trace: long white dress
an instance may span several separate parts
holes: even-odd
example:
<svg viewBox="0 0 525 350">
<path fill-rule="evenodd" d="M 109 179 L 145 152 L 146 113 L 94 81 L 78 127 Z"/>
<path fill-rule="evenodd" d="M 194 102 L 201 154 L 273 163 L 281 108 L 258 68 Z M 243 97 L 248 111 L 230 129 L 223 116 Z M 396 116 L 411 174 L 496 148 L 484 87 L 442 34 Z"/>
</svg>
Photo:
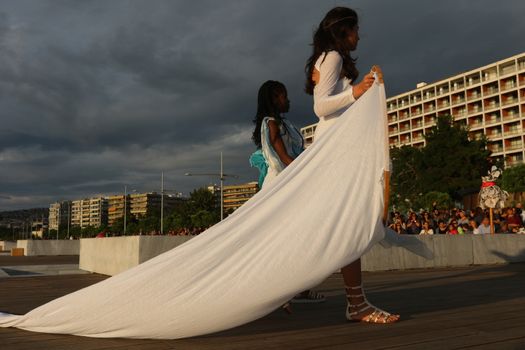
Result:
<svg viewBox="0 0 525 350">
<path fill-rule="evenodd" d="M 268 314 L 300 292 L 314 287 L 340 268 L 359 258 L 378 241 L 384 237 L 385 230 L 381 220 L 383 209 L 383 173 L 389 164 L 386 128 L 386 106 L 384 86 L 375 85 L 323 131 L 323 136 L 317 140 L 249 201 L 226 219 L 186 243 L 133 268 L 96 284 L 54 300 L 23 315 L 0 314 L 0 327 L 13 327 L 40 332 L 72 334 L 93 337 L 116 337 L 173 339 L 201 335 L 238 326 Z"/>
</svg>

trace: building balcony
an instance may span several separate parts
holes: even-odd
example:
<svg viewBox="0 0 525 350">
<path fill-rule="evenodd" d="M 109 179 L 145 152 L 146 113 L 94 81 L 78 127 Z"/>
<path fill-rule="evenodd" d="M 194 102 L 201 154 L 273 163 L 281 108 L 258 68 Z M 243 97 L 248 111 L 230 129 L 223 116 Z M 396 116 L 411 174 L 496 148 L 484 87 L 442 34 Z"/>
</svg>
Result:
<svg viewBox="0 0 525 350">
<path fill-rule="evenodd" d="M 512 129 L 510 130 L 505 131 L 505 136 L 516 135 L 523 133 L 521 129 Z"/>
<path fill-rule="evenodd" d="M 506 106 L 519 103 L 519 100 L 516 98 L 512 99 L 508 99 L 503 102 L 502 101 L 502 106 Z"/>
<path fill-rule="evenodd" d="M 513 65 L 508 66 L 501 69 L 500 71 L 500 75 L 502 76 L 510 74 L 516 72 L 516 67 L 513 63 Z"/>
<path fill-rule="evenodd" d="M 460 98 L 458 99 L 453 99 L 452 104 L 453 105 L 455 105 L 460 104 L 465 102 L 467 100 L 464 98 Z"/>
<path fill-rule="evenodd" d="M 478 108 L 480 107 L 476 108 L 472 108 L 468 110 L 468 114 L 470 115 L 477 114 L 482 112 L 482 108 Z"/>
<path fill-rule="evenodd" d="M 504 91 L 506 91 L 511 90 L 516 88 L 519 86 L 515 83 L 517 82 L 515 82 L 511 84 L 504 84 L 501 88 L 502 93 Z"/>
<path fill-rule="evenodd" d="M 506 151 L 509 152 L 507 151 L 519 150 L 523 148 L 523 146 L 520 142 L 520 144 L 513 144 L 505 147 L 505 151 Z"/>
<path fill-rule="evenodd" d="M 513 114 L 509 114 L 503 117 L 503 120 L 506 121 L 518 120 L 521 119 L 520 114 L 515 113 Z M 525 116 L 525 114 L 522 115 Z"/>
<path fill-rule="evenodd" d="M 502 132 L 495 132 L 493 133 L 487 134 L 487 137 L 492 140 L 500 138 L 503 136 Z"/>
<path fill-rule="evenodd" d="M 483 125 L 483 123 L 482 122 L 478 122 L 476 123 L 470 123 L 469 126 L 471 128 L 475 128 L 482 127 Z"/>
<path fill-rule="evenodd" d="M 488 111 L 499 108 L 500 106 L 500 104 L 498 103 L 490 103 L 485 106 L 485 111 Z"/>
<path fill-rule="evenodd" d="M 485 97 L 496 94 L 499 92 L 497 88 L 489 88 L 484 91 L 484 95 Z"/>
<path fill-rule="evenodd" d="M 476 100 L 481 98 L 482 97 L 481 93 L 475 93 L 477 94 L 473 94 L 467 97 L 467 100 L 470 101 Z"/>
<path fill-rule="evenodd" d="M 506 163 L 506 165 L 510 167 L 518 165 L 524 164 L 524 161 L 522 160 L 507 160 Z"/>
<path fill-rule="evenodd" d="M 490 125 L 497 124 L 501 122 L 501 119 L 488 119 L 485 121 L 485 125 Z"/>
</svg>

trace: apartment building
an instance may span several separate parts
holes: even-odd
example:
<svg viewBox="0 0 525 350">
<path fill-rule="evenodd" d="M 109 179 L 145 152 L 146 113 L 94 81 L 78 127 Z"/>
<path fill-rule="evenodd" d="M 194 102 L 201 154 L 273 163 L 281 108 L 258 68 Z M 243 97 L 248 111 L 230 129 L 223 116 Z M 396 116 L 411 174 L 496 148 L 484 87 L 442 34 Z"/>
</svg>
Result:
<svg viewBox="0 0 525 350">
<path fill-rule="evenodd" d="M 99 227 L 107 224 L 108 214 L 108 200 L 103 197 L 95 197 L 72 201 L 71 208 L 71 225 L 83 228 L 90 226 L 93 227 Z"/>
<path fill-rule="evenodd" d="M 71 201 L 60 201 L 62 202 L 57 202 L 50 204 L 49 211 L 49 230 L 57 230 L 57 231 L 61 228 L 67 227 L 68 223 L 70 219 L 70 211 Z"/>
<path fill-rule="evenodd" d="M 224 186 L 223 191 L 223 207 L 225 212 L 234 211 L 256 194 L 259 189 L 258 186 L 258 182 L 250 182 L 245 184 Z"/>
<path fill-rule="evenodd" d="M 475 139 L 485 135 L 490 142 L 488 147 L 492 152 L 492 156 L 504 160 L 506 167 L 524 163 L 525 152 L 525 52 L 430 84 L 420 82 L 415 89 L 387 99 L 387 109 L 390 147 L 398 147 L 404 145 L 423 147 L 425 143 L 424 135 L 434 126 L 438 116 L 451 114 L 456 123 L 469 127 L 471 137 Z M 312 144 L 315 129 L 315 123 L 301 129 L 306 145 Z"/>
<path fill-rule="evenodd" d="M 148 193 L 138 193 L 129 195 L 130 214 L 137 218 L 146 216 L 153 212 L 160 212 L 161 202 L 161 194 L 154 192 L 150 192 Z M 164 209 L 165 213 L 169 212 L 177 206 L 181 204 L 185 199 L 180 196 L 168 194 L 165 194 L 163 199 L 164 205 Z"/>
<path fill-rule="evenodd" d="M 128 194 L 128 196 L 120 195 L 113 195 L 108 197 L 108 226 L 113 226 L 114 222 L 124 217 L 124 210 L 126 209 L 128 216 L 130 213 L 130 198 Z M 126 197 L 126 202 L 124 201 Z"/>
</svg>

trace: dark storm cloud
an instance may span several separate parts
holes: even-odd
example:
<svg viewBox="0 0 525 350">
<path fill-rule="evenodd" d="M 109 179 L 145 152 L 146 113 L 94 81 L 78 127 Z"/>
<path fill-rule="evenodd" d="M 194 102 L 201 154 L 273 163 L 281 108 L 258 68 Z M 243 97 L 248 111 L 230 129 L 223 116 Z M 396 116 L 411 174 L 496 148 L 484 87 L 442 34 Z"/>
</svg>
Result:
<svg viewBox="0 0 525 350">
<path fill-rule="evenodd" d="M 355 7 L 361 15 L 361 41 L 357 52 L 359 68 L 363 74 L 373 63 L 382 65 L 386 75 L 388 93 L 392 95 L 411 89 L 420 81 L 434 81 L 523 51 L 522 37 L 525 27 L 521 18 L 525 5 L 522 1 L 418 1 L 414 0 L 326 2 L 322 1 L 120 1 L 21 1 L 0 3 L 0 209 L 46 205 L 54 200 L 122 191 L 124 184 L 141 191 L 159 189 L 161 170 L 166 174 L 167 187 L 187 192 L 214 179 L 183 177 L 186 171 L 207 172 L 219 170 L 219 152 L 224 151 L 226 172 L 240 175 L 239 182 L 253 180 L 257 173 L 248 167 L 247 158 L 253 150 L 250 140 L 257 88 L 267 79 L 281 80 L 287 85 L 292 105 L 290 117 L 299 127 L 314 122 L 310 97 L 302 93 L 304 62 L 309 54 L 312 30 L 333 4 Z"/>
</svg>

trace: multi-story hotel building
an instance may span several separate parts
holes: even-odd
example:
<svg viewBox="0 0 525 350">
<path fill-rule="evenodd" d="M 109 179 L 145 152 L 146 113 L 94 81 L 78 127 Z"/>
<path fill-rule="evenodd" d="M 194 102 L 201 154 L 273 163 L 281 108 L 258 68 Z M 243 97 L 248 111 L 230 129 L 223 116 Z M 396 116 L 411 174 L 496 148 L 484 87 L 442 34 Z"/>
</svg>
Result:
<svg viewBox="0 0 525 350">
<path fill-rule="evenodd" d="M 108 210 L 108 202 L 106 198 L 102 197 L 96 197 L 85 199 L 73 201 L 71 207 L 71 226 L 80 226 L 82 229 L 89 226 L 94 227 L 99 227 L 107 224 Z"/>
<path fill-rule="evenodd" d="M 223 191 L 223 207 L 226 212 L 232 212 L 239 208 L 242 205 L 257 193 L 258 189 L 258 182 L 250 182 L 245 184 L 224 186 Z"/>
<path fill-rule="evenodd" d="M 389 143 L 392 147 L 406 145 L 421 147 L 425 145 L 424 136 L 435 123 L 438 116 L 451 115 L 458 124 L 468 126 L 472 138 L 479 138 L 484 134 L 490 142 L 488 147 L 492 152 L 493 157 L 503 159 L 506 167 L 523 163 L 525 154 L 525 52 L 518 55 L 475 69 L 430 84 L 422 83 L 418 84 L 416 89 L 392 97 L 387 100 L 389 135 Z M 311 144 L 315 128 L 314 124 L 301 129 L 307 145 Z"/>
<path fill-rule="evenodd" d="M 49 211 L 49 230 L 59 230 L 59 228 L 63 228 L 67 226 L 70 219 L 70 211 L 71 201 L 61 201 L 63 202 L 58 202 L 50 204 Z"/>
</svg>

